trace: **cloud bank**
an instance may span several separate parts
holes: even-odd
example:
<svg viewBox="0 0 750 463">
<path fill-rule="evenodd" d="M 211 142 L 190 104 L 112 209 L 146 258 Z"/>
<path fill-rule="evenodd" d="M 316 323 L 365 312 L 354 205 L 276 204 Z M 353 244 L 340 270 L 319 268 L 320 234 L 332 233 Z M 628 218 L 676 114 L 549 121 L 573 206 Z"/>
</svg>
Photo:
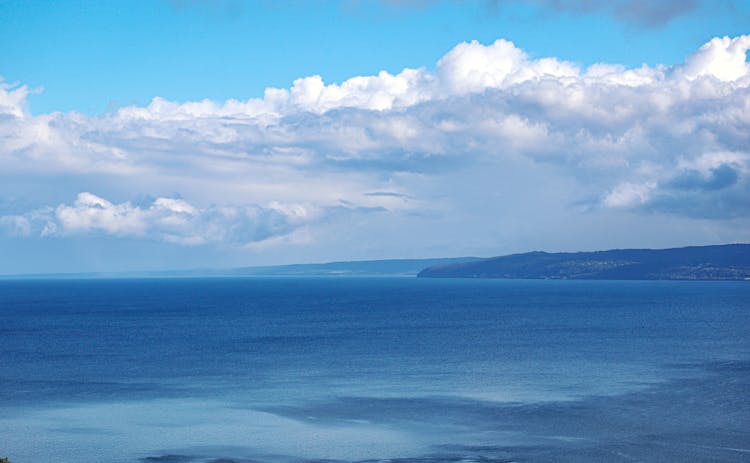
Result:
<svg viewBox="0 0 750 463">
<path fill-rule="evenodd" d="M 472 41 L 458 44 L 436 63 L 434 70 L 408 68 L 396 74 L 385 72 L 328 84 L 318 75 L 296 79 L 289 88 L 267 88 L 263 97 L 246 100 L 175 102 L 156 97 L 146 106 L 127 106 L 97 117 L 73 113 L 30 114 L 26 86 L 0 84 L 0 166 L 6 178 L 22 178 L 29 184 L 54 176 L 63 179 L 57 199 L 24 211 L 1 211 L 0 227 L 15 236 L 59 237 L 74 234 L 95 234 L 166 241 L 186 245 L 225 243 L 241 246 L 287 236 L 354 214 L 377 214 L 380 218 L 464 213 L 468 208 L 459 192 L 477 185 L 460 174 L 475 171 L 500 178 L 522 165 L 539 166 L 569 186 L 563 191 L 546 191 L 547 182 L 528 169 L 520 195 L 564 195 L 563 201 L 592 215 L 612 211 L 716 221 L 748 218 L 750 211 L 750 67 L 747 61 L 750 35 L 714 38 L 677 65 L 631 68 L 602 62 L 585 68 L 557 57 L 533 58 L 511 42 L 501 39 L 487 45 Z M 620 7 L 635 7 L 639 2 L 619 2 Z M 135 205 L 136 197 L 156 198 Z M 491 195 L 494 185 L 479 185 Z M 557 2 L 563 7 L 582 2 Z M 18 194 L 7 187 L 2 194 Z"/>
</svg>

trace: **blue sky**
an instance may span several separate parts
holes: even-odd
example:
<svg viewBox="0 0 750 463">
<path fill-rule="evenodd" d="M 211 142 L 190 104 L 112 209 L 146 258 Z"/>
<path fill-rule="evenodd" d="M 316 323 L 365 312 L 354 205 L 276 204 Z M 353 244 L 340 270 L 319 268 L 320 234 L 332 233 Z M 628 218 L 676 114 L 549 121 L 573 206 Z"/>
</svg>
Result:
<svg viewBox="0 0 750 463">
<path fill-rule="evenodd" d="M 499 254 L 532 250 L 574 250 L 750 241 L 750 119 L 750 74 L 746 54 L 750 39 L 750 1 L 659 0 L 349 1 L 23 1 L 4 0 L 0 10 L 0 164 L 0 273 L 213 267 L 352 259 Z"/>
<path fill-rule="evenodd" d="M 0 71 L 6 80 L 45 90 L 30 98 L 32 113 L 78 110 L 92 115 L 123 105 L 148 103 L 155 95 L 178 101 L 259 97 L 266 87 L 288 87 L 295 78 L 319 73 L 328 82 L 340 82 L 354 75 L 370 75 L 384 69 L 395 73 L 406 67 L 433 67 L 437 60 L 460 41 L 477 40 L 486 43 L 502 38 L 513 41 L 532 56 L 552 56 L 586 65 L 602 61 L 634 66 L 676 63 L 714 36 L 744 34 L 750 17 L 749 2 L 704 2 L 664 23 L 651 24 L 648 19 L 623 20 L 605 10 L 544 8 L 543 2 L 442 1 L 280 1 L 202 0 L 71 1 L 7 1 L 0 2 L 0 43 L 8 44 L 0 58 Z"/>
</svg>

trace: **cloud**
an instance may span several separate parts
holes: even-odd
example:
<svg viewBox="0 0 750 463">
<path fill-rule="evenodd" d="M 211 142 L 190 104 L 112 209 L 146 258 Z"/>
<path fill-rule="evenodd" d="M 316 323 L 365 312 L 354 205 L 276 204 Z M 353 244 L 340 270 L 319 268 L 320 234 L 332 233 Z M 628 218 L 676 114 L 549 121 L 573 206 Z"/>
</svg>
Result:
<svg viewBox="0 0 750 463">
<path fill-rule="evenodd" d="M 624 208 L 641 206 L 649 202 L 656 186 L 654 182 L 643 184 L 637 184 L 626 182 L 619 185 L 606 195 L 603 201 L 604 206 L 614 208 Z"/>
<path fill-rule="evenodd" d="M 16 236 L 27 237 L 31 235 L 31 231 L 32 225 L 28 218 L 20 215 L 10 215 L 8 216 L 0 216 L 0 229 L 11 236 Z"/>
<path fill-rule="evenodd" d="M 750 213 L 747 202 L 750 173 L 750 69 L 746 60 L 750 36 L 714 38 L 678 65 L 631 68 L 603 62 L 585 68 L 557 57 L 533 59 L 514 43 L 501 39 L 487 45 L 475 41 L 458 44 L 437 62 L 433 73 L 423 68 L 353 77 L 341 83 L 326 83 L 317 75 L 299 78 L 288 88 L 267 88 L 263 97 L 244 100 L 176 102 L 157 97 L 145 106 L 128 106 L 94 117 L 71 112 L 32 116 L 25 110 L 28 91 L 24 86 L 0 86 L 0 175 L 7 181 L 22 177 L 25 185 L 43 185 L 54 174 L 68 199 L 83 190 L 100 192 L 101 197 L 82 192 L 72 205 L 40 200 L 34 216 L 16 212 L 4 214 L 3 227 L 17 235 L 65 236 L 90 233 L 191 244 L 228 243 L 243 247 L 249 243 L 278 243 L 343 215 L 372 210 L 387 218 L 464 214 L 472 208 L 460 192 L 476 188 L 491 195 L 498 180 L 514 172 L 525 175 L 517 195 L 573 205 L 597 197 L 590 214 L 619 211 L 721 220 Z M 136 198 L 144 192 L 157 198 L 144 203 L 110 202 L 103 197 Z M 560 191 L 547 190 L 550 175 L 567 188 Z M 475 180 L 462 177 L 464 172 L 478 172 Z"/>
<path fill-rule="evenodd" d="M 723 81 L 733 81 L 747 77 L 750 73 L 750 65 L 747 61 L 747 53 L 750 46 L 750 34 L 733 38 L 725 37 L 717 37 L 705 44 L 695 53 L 689 57 L 685 64 L 680 70 L 687 78 L 692 79 L 704 76 L 712 76 Z"/>
<path fill-rule="evenodd" d="M 0 77 L 0 117 L 4 116 L 21 117 L 27 114 L 27 108 L 26 99 L 30 92 L 28 88 L 24 85 L 10 84 L 3 81 L 2 77 Z"/>
<path fill-rule="evenodd" d="M 286 236 L 315 221 L 321 212 L 299 204 L 292 205 L 274 204 L 264 207 L 255 205 L 233 206 L 215 206 L 199 209 L 182 199 L 159 197 L 144 205 L 135 205 L 130 202 L 114 203 L 88 192 L 81 192 L 72 205 L 60 204 L 56 208 L 46 207 L 24 215 L 0 216 L 0 224 L 16 235 L 29 236 L 35 233 L 42 237 L 96 234 L 120 237 L 148 239 L 187 245 L 197 245 L 209 243 L 222 243 L 232 245 L 249 245 Z"/>
<path fill-rule="evenodd" d="M 725 219 L 750 216 L 750 153 L 734 152 L 705 153 L 696 159 L 684 159 L 675 166 L 674 170 L 666 171 L 645 182 L 620 184 L 604 198 L 603 203 L 606 207 L 642 210 L 646 212 L 664 212 L 698 218 Z"/>
<path fill-rule="evenodd" d="M 322 208 L 308 204 L 294 204 L 273 202 L 265 206 L 255 205 L 213 205 L 203 208 L 199 208 L 180 198 L 160 197 L 143 201 L 141 205 L 130 202 L 114 203 L 88 192 L 80 192 L 72 204 L 60 204 L 55 207 L 46 206 L 24 214 L 0 215 L 0 226 L 8 235 L 27 237 L 35 235 L 42 238 L 88 235 L 151 240 L 190 246 L 212 244 L 257 248 L 298 242 L 308 235 L 304 230 L 319 221 L 342 215 L 349 216 L 383 211 L 379 208 L 364 208 L 342 203 L 334 207 Z"/>
<path fill-rule="evenodd" d="M 706 173 L 696 170 L 686 170 L 679 173 L 669 184 L 669 186 L 676 189 L 695 190 L 718 190 L 730 187 L 738 182 L 740 175 L 736 169 L 732 166 L 727 164 L 722 164 Z"/>
</svg>

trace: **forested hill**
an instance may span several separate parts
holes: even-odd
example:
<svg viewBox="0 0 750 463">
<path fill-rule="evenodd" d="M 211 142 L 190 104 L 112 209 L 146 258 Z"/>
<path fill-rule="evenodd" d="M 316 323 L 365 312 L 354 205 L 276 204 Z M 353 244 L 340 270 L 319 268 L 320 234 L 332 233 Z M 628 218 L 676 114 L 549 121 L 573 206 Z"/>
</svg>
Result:
<svg viewBox="0 0 750 463">
<path fill-rule="evenodd" d="M 418 277 L 447 278 L 502 278 L 525 279 L 622 279 L 663 280 L 750 280 L 750 244 L 730 244 L 728 245 L 700 246 L 656 250 L 648 249 L 625 249 L 591 252 L 561 253 L 534 252 L 496 257 L 469 262 L 440 264 L 426 268 L 419 273 Z"/>
</svg>

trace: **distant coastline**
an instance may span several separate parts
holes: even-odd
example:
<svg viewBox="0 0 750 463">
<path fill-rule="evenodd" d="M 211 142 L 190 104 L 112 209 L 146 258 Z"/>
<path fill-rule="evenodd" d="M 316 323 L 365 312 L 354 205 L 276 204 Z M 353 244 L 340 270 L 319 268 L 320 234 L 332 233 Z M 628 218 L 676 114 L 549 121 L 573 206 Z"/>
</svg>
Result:
<svg viewBox="0 0 750 463">
<path fill-rule="evenodd" d="M 269 266 L 253 266 L 223 269 L 197 269 L 153 271 L 95 272 L 0 275 L 0 279 L 90 279 L 113 278 L 195 278 L 265 276 L 309 276 L 332 277 L 359 276 L 391 276 L 414 277 L 425 268 L 436 265 L 460 262 L 469 262 L 482 259 L 478 257 L 452 257 L 450 258 L 396 259 L 350 261 L 338 261 L 322 263 L 296 264 Z"/>
<path fill-rule="evenodd" d="M 472 257 L 367 260 L 267 266 L 253 266 L 223 269 L 202 269 L 146 271 L 57 273 L 0 275 L 0 279 L 58 279 L 181 278 L 286 277 L 399 277 L 444 278 L 538 279 L 649 280 L 715 280 L 750 281 L 750 244 L 728 244 L 662 249 L 621 249 L 589 252 L 551 253 L 539 251 L 486 258 Z"/>
<path fill-rule="evenodd" d="M 532 252 L 502 256 L 466 262 L 440 264 L 426 268 L 417 275 L 421 278 L 494 278 L 519 279 L 660 280 L 750 280 L 750 244 L 726 244 L 728 245 L 698 246 L 653 250 L 649 249 L 624 249 L 590 252 L 560 253 Z"/>
</svg>

